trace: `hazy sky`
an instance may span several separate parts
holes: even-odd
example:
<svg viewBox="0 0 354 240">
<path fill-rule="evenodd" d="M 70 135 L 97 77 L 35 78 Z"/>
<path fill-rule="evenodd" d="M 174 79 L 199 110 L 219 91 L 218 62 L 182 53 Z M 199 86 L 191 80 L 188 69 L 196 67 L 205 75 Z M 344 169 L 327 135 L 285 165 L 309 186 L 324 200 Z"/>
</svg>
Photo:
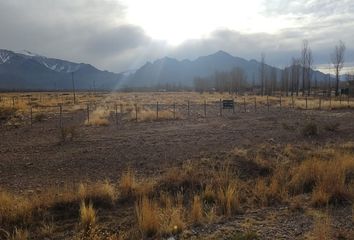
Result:
<svg viewBox="0 0 354 240">
<path fill-rule="evenodd" d="M 289 64 L 291 57 L 299 56 L 302 39 L 307 39 L 313 51 L 315 64 L 327 68 L 334 45 L 342 39 L 347 45 L 346 60 L 349 66 L 354 65 L 354 0 L 249 0 L 245 1 L 223 0 L 91 0 L 0 0 L 0 48 L 15 50 L 28 50 L 45 56 L 90 63 L 100 68 L 116 72 L 138 68 L 147 61 L 151 61 L 166 56 L 175 57 L 179 59 L 193 59 L 202 55 L 207 55 L 222 49 L 233 55 L 249 59 L 259 59 L 261 52 L 265 52 L 267 63 L 282 67 Z"/>
</svg>

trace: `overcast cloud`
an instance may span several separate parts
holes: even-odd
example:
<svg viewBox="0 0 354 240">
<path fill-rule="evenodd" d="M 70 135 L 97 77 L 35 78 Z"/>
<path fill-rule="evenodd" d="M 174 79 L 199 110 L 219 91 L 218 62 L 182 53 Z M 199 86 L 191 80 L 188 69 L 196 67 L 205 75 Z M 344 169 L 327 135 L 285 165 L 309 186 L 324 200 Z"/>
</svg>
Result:
<svg viewBox="0 0 354 240">
<path fill-rule="evenodd" d="M 242 32 L 236 29 L 221 26 L 217 29 L 211 29 L 209 33 L 200 38 L 188 39 L 176 46 L 170 45 L 167 41 L 154 39 L 148 35 L 142 26 L 135 25 L 126 19 L 127 7 L 115 0 L 0 0 L 0 48 L 12 50 L 28 50 L 45 56 L 59 58 L 73 61 L 90 63 L 99 68 L 117 72 L 138 68 L 147 61 L 152 61 L 165 56 L 175 57 L 179 59 L 193 59 L 202 55 L 207 55 L 222 49 L 233 55 L 249 59 L 258 59 L 263 51 L 266 55 L 266 61 L 271 64 L 282 67 L 290 63 L 291 57 L 299 55 L 302 39 L 308 39 L 315 58 L 315 64 L 328 66 L 331 53 L 335 44 L 341 39 L 347 44 L 346 60 L 350 65 L 354 60 L 353 42 L 354 36 L 354 0 L 310 0 L 282 1 L 278 0 L 262 1 L 262 17 L 291 23 L 287 27 L 273 33 L 257 32 Z M 199 12 L 196 8 L 196 18 Z"/>
</svg>

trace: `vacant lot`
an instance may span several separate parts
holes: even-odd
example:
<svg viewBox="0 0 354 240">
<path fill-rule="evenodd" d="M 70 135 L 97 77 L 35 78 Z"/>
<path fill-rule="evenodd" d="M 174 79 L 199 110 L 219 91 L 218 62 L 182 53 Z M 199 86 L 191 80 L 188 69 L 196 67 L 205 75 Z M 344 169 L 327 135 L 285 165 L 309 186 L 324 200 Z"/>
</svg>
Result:
<svg viewBox="0 0 354 240">
<path fill-rule="evenodd" d="M 2 116 L 19 114 L 23 118 L 3 117 L 1 122 L 0 163 L 0 221 L 0 239 L 21 236 L 33 239 L 139 239 L 144 238 L 217 239 L 353 239 L 354 156 L 354 111 L 346 106 L 330 110 L 328 103 L 322 103 L 321 109 L 301 110 L 300 106 L 293 108 L 289 97 L 280 108 L 278 98 L 272 98 L 269 109 L 265 98 L 259 98 L 255 107 L 253 97 L 247 97 L 245 110 L 242 97 L 233 96 L 237 104 L 235 110 L 224 110 L 220 116 L 219 99 L 232 97 L 215 95 L 211 98 L 194 93 L 167 94 L 159 93 L 160 100 L 147 95 L 137 95 L 132 99 L 139 99 L 140 107 L 136 111 L 134 102 L 122 101 L 129 95 L 125 94 L 113 101 L 110 97 L 99 97 L 95 104 L 78 99 L 80 107 L 73 107 L 62 112 L 61 128 L 57 110 L 32 113 L 32 127 L 28 121 L 28 107 L 39 100 L 39 96 L 23 108 L 11 106 L 19 103 L 8 102 L 9 106 L 2 106 Z M 158 100 L 160 115 L 156 117 L 156 107 Z M 307 105 L 318 104 L 317 98 Z M 89 104 L 89 118 L 87 114 L 87 104 Z M 19 124 L 7 124 L 11 120 Z M 58 103 L 53 100 L 53 107 Z"/>
</svg>

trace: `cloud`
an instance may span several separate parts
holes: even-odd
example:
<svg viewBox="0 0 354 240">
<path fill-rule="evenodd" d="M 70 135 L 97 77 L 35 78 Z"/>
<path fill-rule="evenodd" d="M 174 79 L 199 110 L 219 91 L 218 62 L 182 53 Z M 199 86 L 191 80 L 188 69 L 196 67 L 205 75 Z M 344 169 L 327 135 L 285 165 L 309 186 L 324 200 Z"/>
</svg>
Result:
<svg viewBox="0 0 354 240">
<path fill-rule="evenodd" d="M 264 1 L 261 15 L 266 18 L 272 18 L 276 21 L 286 20 L 291 23 L 288 27 L 272 33 L 248 33 L 226 28 L 215 29 L 205 36 L 197 39 L 190 39 L 177 46 L 170 46 L 167 42 L 155 40 L 148 36 L 142 27 L 127 22 L 126 17 L 127 8 L 115 0 L 22 0 L 0 1 L 0 48 L 15 50 L 26 49 L 50 57 L 65 59 L 73 61 L 90 63 L 100 68 L 117 72 L 140 67 L 147 61 L 152 61 L 165 56 L 175 57 L 179 59 L 189 58 L 193 59 L 203 55 L 207 55 L 222 49 L 233 55 L 249 59 L 259 59 L 262 52 L 266 53 L 266 62 L 278 66 L 285 66 L 289 64 L 291 57 L 299 57 L 302 40 L 308 39 L 315 58 L 315 64 L 327 64 L 335 44 L 341 39 L 347 44 L 346 62 L 354 62 L 354 53 L 352 44 L 354 24 L 354 2 L 350 0 L 340 0 L 336 1 L 324 0 L 295 0 L 291 1 L 277 0 Z"/>
</svg>

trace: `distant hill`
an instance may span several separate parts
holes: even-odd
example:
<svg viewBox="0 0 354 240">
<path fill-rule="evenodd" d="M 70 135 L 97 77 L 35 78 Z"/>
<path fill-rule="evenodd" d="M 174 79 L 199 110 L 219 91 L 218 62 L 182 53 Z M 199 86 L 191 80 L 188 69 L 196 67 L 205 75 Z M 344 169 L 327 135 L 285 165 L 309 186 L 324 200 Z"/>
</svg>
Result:
<svg viewBox="0 0 354 240">
<path fill-rule="evenodd" d="M 183 86 L 192 87 L 194 78 L 197 77 L 209 77 L 217 71 L 222 72 L 230 71 L 236 67 L 242 68 L 245 72 L 248 82 L 258 81 L 259 75 L 260 63 L 255 60 L 246 60 L 242 58 L 235 57 L 223 51 L 219 51 L 213 54 L 200 57 L 194 60 L 184 60 L 180 61 L 172 58 L 166 57 L 157 60 L 152 63 L 148 62 L 137 70 L 117 73 L 102 71 L 89 64 L 72 62 L 58 59 L 44 57 L 27 51 L 17 52 L 0 49 L 0 89 L 13 90 L 63 90 L 72 88 L 71 73 L 74 72 L 75 85 L 77 89 L 86 90 L 94 88 L 108 90 L 126 88 L 135 88 L 154 87 L 161 85 L 172 84 L 178 86 Z M 313 77 L 320 81 L 326 79 L 326 75 L 321 72 L 313 71 Z M 279 80 L 282 71 L 284 70 L 266 65 L 266 70 L 275 69 Z"/>
<path fill-rule="evenodd" d="M 231 71 L 233 68 L 238 67 L 242 68 L 246 74 L 248 82 L 257 81 L 259 78 L 260 63 L 255 60 L 246 60 L 242 58 L 235 57 L 223 51 L 219 51 L 215 53 L 207 56 L 200 57 L 193 61 L 187 60 L 179 61 L 175 59 L 166 57 L 155 61 L 152 63 L 148 62 L 131 75 L 128 83 L 132 86 L 140 87 L 143 86 L 148 86 L 162 84 L 172 84 L 188 86 L 192 86 L 194 77 L 209 77 L 217 71 Z M 326 75 L 317 71 L 313 71 L 313 77 L 316 75 L 317 80 L 320 81 L 326 79 Z M 279 78 L 283 70 L 281 69 L 266 65 L 266 70 L 275 69 L 279 80 Z"/>
<path fill-rule="evenodd" d="M 18 52 L 0 49 L 0 89 L 21 90 L 52 90 L 71 89 L 72 87 L 71 73 L 73 72 L 74 74 L 75 85 L 77 89 L 92 89 L 94 86 L 98 89 L 112 89 L 117 85 L 122 75 L 106 71 L 101 71 L 89 64 L 79 63 L 75 63 L 63 60 L 46 57 L 34 54 L 28 51 Z"/>
</svg>

